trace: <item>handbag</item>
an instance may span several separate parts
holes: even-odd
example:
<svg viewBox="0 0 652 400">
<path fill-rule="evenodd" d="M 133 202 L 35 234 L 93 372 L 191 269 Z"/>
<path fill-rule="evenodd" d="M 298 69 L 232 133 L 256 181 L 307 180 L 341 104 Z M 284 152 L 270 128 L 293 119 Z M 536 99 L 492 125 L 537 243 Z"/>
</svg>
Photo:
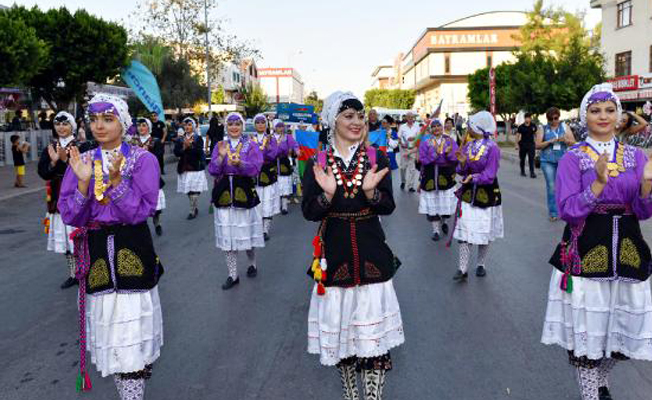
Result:
<svg viewBox="0 0 652 400">
<path fill-rule="evenodd" d="M 541 161 L 540 152 L 537 152 L 534 158 L 534 164 L 536 169 L 540 169 L 541 167 Z"/>
</svg>

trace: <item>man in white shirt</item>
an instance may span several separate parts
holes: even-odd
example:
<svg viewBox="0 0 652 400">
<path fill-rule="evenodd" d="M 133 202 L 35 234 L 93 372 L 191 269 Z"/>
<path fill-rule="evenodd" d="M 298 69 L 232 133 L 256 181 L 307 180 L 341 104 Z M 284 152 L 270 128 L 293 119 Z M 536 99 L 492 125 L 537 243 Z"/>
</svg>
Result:
<svg viewBox="0 0 652 400">
<path fill-rule="evenodd" d="M 399 129 L 398 134 L 400 149 L 400 162 L 401 190 L 405 190 L 406 184 L 410 192 L 415 192 L 417 187 L 417 178 L 418 176 L 415 164 L 418 149 L 416 145 L 417 143 L 417 137 L 420 131 L 420 127 L 415 122 L 415 115 L 410 112 L 406 114 L 407 123 L 402 125 Z"/>
</svg>

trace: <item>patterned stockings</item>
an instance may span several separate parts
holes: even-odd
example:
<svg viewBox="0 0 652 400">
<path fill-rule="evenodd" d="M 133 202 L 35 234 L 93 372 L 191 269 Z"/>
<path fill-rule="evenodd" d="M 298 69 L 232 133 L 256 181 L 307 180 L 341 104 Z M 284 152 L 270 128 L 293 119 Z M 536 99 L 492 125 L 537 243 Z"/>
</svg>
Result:
<svg viewBox="0 0 652 400">
<path fill-rule="evenodd" d="M 359 395 L 357 383 L 357 376 L 356 369 L 355 365 L 348 365 L 338 364 L 337 368 L 340 374 L 341 381 L 343 389 L 343 400 L 359 400 Z"/>
<path fill-rule="evenodd" d="M 478 245 L 477 265 L 486 266 L 486 263 L 485 265 L 487 255 L 489 248 L 489 244 L 485 245 Z"/>
<path fill-rule="evenodd" d="M 195 192 L 190 192 L 188 193 L 190 208 L 190 213 L 193 213 L 198 207 L 198 203 L 199 193 Z"/>
<path fill-rule="evenodd" d="M 283 196 L 282 198 L 281 196 L 281 208 L 283 211 L 287 211 L 288 207 L 289 200 L 288 197 Z"/>
<path fill-rule="evenodd" d="M 434 220 L 431 222 L 432 226 L 432 233 L 438 233 L 439 235 L 440 231 L 441 221 L 439 220 Z"/>
<path fill-rule="evenodd" d="M 225 251 L 226 261 L 226 262 L 228 269 L 229 276 L 235 280 L 238 276 L 237 267 L 237 251 Z"/>
<path fill-rule="evenodd" d="M 247 258 L 250 266 L 252 266 L 256 267 L 256 256 L 255 249 L 252 248 L 252 249 L 246 251 Z"/>
<path fill-rule="evenodd" d="M 114 375 L 114 381 L 121 400 L 144 400 L 145 384 L 145 378 L 135 379 L 123 378 L 118 375 Z"/>
<path fill-rule="evenodd" d="M 263 229 L 264 233 L 269 233 L 271 227 L 272 219 L 270 218 L 263 218 Z"/>
<path fill-rule="evenodd" d="M 462 241 L 459 245 L 459 270 L 463 273 L 467 273 L 471 249 L 471 244 Z"/>
<path fill-rule="evenodd" d="M 387 370 L 370 370 L 362 369 L 362 379 L 364 384 L 365 392 L 365 400 L 381 400 L 385 383 L 386 374 Z"/>
<path fill-rule="evenodd" d="M 67 264 L 69 269 L 69 273 L 71 278 L 75 278 L 76 264 L 75 266 L 74 256 L 71 252 L 66 252 L 65 257 L 66 255 Z"/>
<path fill-rule="evenodd" d="M 604 387 L 609 388 L 608 375 L 618 361 L 613 358 L 603 358 L 602 360 L 598 361 L 596 365 L 590 368 L 579 366 L 576 367 L 577 371 L 578 381 L 582 400 L 599 400 L 599 388 Z"/>
</svg>

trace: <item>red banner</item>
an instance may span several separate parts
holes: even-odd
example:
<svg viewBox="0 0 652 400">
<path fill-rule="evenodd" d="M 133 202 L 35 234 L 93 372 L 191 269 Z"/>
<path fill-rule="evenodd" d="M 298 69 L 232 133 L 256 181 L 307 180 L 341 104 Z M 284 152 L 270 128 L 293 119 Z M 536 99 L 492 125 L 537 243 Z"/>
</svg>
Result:
<svg viewBox="0 0 652 400">
<path fill-rule="evenodd" d="M 496 83 L 495 70 L 494 68 L 490 68 L 489 72 L 490 88 L 490 110 L 491 114 L 495 116 L 496 112 Z"/>
</svg>

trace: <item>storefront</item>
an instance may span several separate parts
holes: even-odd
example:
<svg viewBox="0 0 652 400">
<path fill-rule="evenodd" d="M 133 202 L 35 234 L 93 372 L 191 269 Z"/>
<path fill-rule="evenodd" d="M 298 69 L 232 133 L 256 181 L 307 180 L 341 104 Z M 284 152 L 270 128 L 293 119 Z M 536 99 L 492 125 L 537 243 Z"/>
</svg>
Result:
<svg viewBox="0 0 652 400">
<path fill-rule="evenodd" d="M 652 73 L 647 74 L 623 76 L 610 80 L 614 87 L 614 91 L 618 92 L 618 94 L 623 104 L 624 110 L 636 111 L 648 101 L 652 101 Z"/>
</svg>

